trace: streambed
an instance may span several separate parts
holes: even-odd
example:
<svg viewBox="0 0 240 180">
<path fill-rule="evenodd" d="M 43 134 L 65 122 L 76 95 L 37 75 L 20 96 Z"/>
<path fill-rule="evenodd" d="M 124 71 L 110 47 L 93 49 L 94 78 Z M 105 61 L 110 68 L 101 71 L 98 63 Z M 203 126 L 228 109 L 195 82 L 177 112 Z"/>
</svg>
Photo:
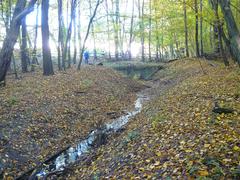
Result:
<svg viewBox="0 0 240 180">
<path fill-rule="evenodd" d="M 132 118 L 141 112 L 143 106 L 143 102 L 147 101 L 148 97 L 144 95 L 140 94 L 137 95 L 137 99 L 135 102 L 135 106 L 133 110 L 129 111 L 124 115 L 116 119 L 109 123 L 104 124 L 101 128 L 93 130 L 94 131 L 90 132 L 86 139 L 85 139 L 81 141 L 76 145 L 68 148 L 60 153 L 50 160 L 46 162 L 42 165 L 33 170 L 28 172 L 24 174 L 18 178 L 16 179 L 25 179 L 30 176 L 35 179 L 39 178 L 43 178 L 47 176 L 49 173 L 64 170 L 68 165 L 72 164 L 80 159 L 85 153 L 89 152 L 92 148 L 97 147 L 105 143 L 106 139 L 106 137 L 121 130 L 129 121 Z"/>
</svg>

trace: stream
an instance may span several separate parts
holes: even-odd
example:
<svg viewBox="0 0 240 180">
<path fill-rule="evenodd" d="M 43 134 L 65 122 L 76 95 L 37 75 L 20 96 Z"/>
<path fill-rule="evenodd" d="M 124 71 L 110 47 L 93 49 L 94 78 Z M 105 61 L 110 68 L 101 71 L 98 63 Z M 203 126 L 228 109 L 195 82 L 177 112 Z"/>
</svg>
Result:
<svg viewBox="0 0 240 180">
<path fill-rule="evenodd" d="M 139 94 L 137 99 L 135 102 L 135 105 L 134 110 L 128 112 L 124 115 L 116 119 L 109 123 L 104 124 L 101 128 L 91 131 L 85 140 L 80 141 L 77 145 L 68 148 L 49 161 L 45 164 L 35 169 L 34 175 L 35 176 L 31 178 L 37 179 L 46 177 L 49 173 L 57 171 L 61 171 L 65 169 L 68 165 L 72 164 L 78 160 L 86 153 L 90 151 L 93 147 L 99 146 L 105 143 L 104 138 L 106 141 L 106 137 L 121 130 L 129 121 L 132 118 L 141 112 L 143 106 L 143 102 L 148 100 L 148 97 L 141 94 Z M 26 179 L 24 178 L 17 178 L 20 179 Z"/>
</svg>

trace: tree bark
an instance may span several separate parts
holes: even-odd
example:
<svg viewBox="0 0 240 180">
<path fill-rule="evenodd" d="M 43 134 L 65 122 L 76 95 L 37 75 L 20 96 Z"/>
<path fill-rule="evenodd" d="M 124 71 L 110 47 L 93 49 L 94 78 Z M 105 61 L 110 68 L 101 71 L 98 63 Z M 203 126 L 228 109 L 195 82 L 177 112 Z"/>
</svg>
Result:
<svg viewBox="0 0 240 180">
<path fill-rule="evenodd" d="M 42 25 L 41 29 L 42 33 L 42 44 L 43 62 L 43 75 L 49 76 L 47 75 L 52 75 L 54 74 L 52 61 L 51 56 L 51 52 L 49 44 L 49 32 L 48 17 L 49 5 L 49 1 L 47 0 L 42 0 L 42 4 L 41 8 L 42 12 L 42 16 L 41 21 Z"/>
</svg>

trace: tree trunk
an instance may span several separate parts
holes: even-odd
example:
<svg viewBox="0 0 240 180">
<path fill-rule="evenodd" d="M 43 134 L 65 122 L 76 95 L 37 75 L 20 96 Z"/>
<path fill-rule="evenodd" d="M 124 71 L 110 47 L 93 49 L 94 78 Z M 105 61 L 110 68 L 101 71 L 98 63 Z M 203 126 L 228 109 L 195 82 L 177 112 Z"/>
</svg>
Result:
<svg viewBox="0 0 240 180">
<path fill-rule="evenodd" d="M 37 4 L 37 9 L 36 20 L 35 31 L 34 40 L 33 44 L 34 42 L 32 56 L 31 71 L 34 71 L 35 69 L 35 64 L 40 64 L 38 63 L 37 54 L 37 44 L 38 30 L 38 26 L 39 22 L 38 24 L 39 10 L 39 1 Z"/>
<path fill-rule="evenodd" d="M 3 43 L 2 48 L 0 52 L 0 83 L 4 85 L 5 85 L 5 78 L 9 67 L 11 62 L 11 57 L 13 53 L 14 46 L 16 42 L 19 35 L 19 31 L 21 23 L 21 19 L 24 17 L 33 10 L 33 7 L 36 2 L 36 0 L 32 0 L 30 1 L 28 6 L 27 9 L 24 10 L 25 4 L 26 4 L 26 0 L 18 0 L 16 4 L 11 23 L 10 27 L 7 33 Z"/>
<path fill-rule="evenodd" d="M 73 13 L 73 24 L 74 32 L 73 39 L 74 43 L 73 41 L 74 45 L 74 49 L 73 60 L 73 64 L 76 64 L 77 52 L 77 32 L 76 17 L 76 7 L 73 9 L 75 9 Z"/>
<path fill-rule="evenodd" d="M 188 41 L 188 33 L 187 18 L 187 13 L 186 4 L 186 0 L 183 0 L 183 4 L 184 14 L 184 24 L 185 38 L 185 52 L 187 57 L 189 57 Z"/>
<path fill-rule="evenodd" d="M 67 31 L 67 35 L 65 43 L 65 47 L 63 51 L 63 56 L 64 62 L 67 56 L 68 53 L 68 67 L 69 69 L 71 65 L 70 48 L 70 41 L 71 37 L 72 29 L 73 16 L 76 9 L 76 0 L 72 0 L 71 5 L 71 16 L 69 26 Z"/>
<path fill-rule="evenodd" d="M 149 61 L 151 61 L 151 39 L 152 33 L 151 35 L 152 29 L 152 4 L 151 0 L 149 0 L 149 12 L 150 10 L 149 14 L 150 12 L 149 17 L 149 34 L 148 40 L 149 42 L 148 47 L 149 51 L 148 49 L 149 53 Z"/>
<path fill-rule="evenodd" d="M 81 5 L 79 3 L 78 10 L 78 19 L 79 17 L 78 24 L 78 37 L 79 51 L 79 61 L 81 58 L 81 56 L 80 58 L 81 54 L 82 41 L 81 34 L 81 7 L 80 9 Z"/>
<path fill-rule="evenodd" d="M 239 65 L 240 65 L 240 34 L 234 18 L 233 15 L 230 5 L 230 1 L 228 0 L 219 0 L 220 5 L 224 16 L 224 18 L 226 22 L 227 27 L 230 40 L 231 55 L 232 55 L 234 59 L 236 59 Z"/>
<path fill-rule="evenodd" d="M 116 7 L 115 12 L 116 13 L 115 20 L 114 28 L 115 34 L 114 32 L 115 47 L 115 58 L 118 62 L 119 58 L 119 25 L 120 27 L 119 20 L 119 15 L 120 17 L 119 12 L 119 0 L 116 0 L 115 4 L 116 3 L 115 9 Z"/>
<path fill-rule="evenodd" d="M 42 44 L 43 62 L 43 75 L 52 75 L 54 74 L 52 61 L 51 56 L 51 52 L 49 44 L 49 32 L 48 17 L 49 5 L 49 1 L 47 0 L 42 0 L 42 6 L 41 8 L 42 12 L 42 16 L 41 21 L 42 25 L 41 29 L 42 33 Z"/>
<path fill-rule="evenodd" d="M 111 58 L 111 51 L 110 36 L 110 30 L 109 26 L 110 28 L 109 17 L 109 12 L 108 1 L 106 0 L 105 3 L 106 8 L 107 20 L 106 18 L 107 22 L 107 29 L 108 43 L 108 57 L 110 61 Z"/>
<path fill-rule="evenodd" d="M 24 73 L 28 72 L 28 64 L 29 58 L 27 50 L 27 31 L 26 24 L 26 20 L 25 16 L 22 20 L 22 29 L 21 34 L 22 32 L 21 37 L 22 35 L 21 48 L 21 58 L 22 72 Z"/>
<path fill-rule="evenodd" d="M 65 63 L 62 62 L 62 54 L 63 48 L 62 50 L 63 44 L 63 27 L 62 12 L 62 0 L 58 0 L 58 49 L 57 47 L 58 55 L 58 69 L 61 70 L 62 70 L 62 67 L 65 71 Z"/>
<path fill-rule="evenodd" d="M 198 27 L 199 29 L 198 24 L 199 19 L 198 16 L 198 0 L 195 0 L 195 17 L 196 21 L 195 30 L 195 36 L 196 50 L 196 56 L 199 57 L 200 56 L 199 47 L 199 41 L 198 37 L 199 33 L 199 31 Z"/>
<path fill-rule="evenodd" d="M 200 0 L 200 54 L 202 57 L 204 53 L 203 38 L 203 0 Z"/>
<path fill-rule="evenodd" d="M 129 39 L 128 50 L 129 60 L 133 59 L 132 58 L 132 53 L 131 50 L 132 52 L 132 48 L 133 34 L 133 29 L 134 15 L 135 7 L 134 9 L 135 3 L 134 5 L 134 0 L 132 2 L 132 10 L 131 19 L 130 32 Z"/>
<path fill-rule="evenodd" d="M 145 51 L 144 40 L 145 42 L 144 33 L 144 16 L 143 18 L 144 14 L 144 0 L 142 0 L 142 1 L 142 5 L 140 0 L 139 0 L 138 1 L 138 6 L 139 14 L 139 18 L 141 21 L 139 24 L 140 28 L 139 26 L 141 33 L 141 59 L 143 63 L 145 60 Z"/>
<path fill-rule="evenodd" d="M 77 69 L 80 70 L 83 57 L 83 54 L 85 50 L 85 45 L 88 38 L 91 27 L 91 25 L 96 15 L 97 11 L 98 8 L 101 3 L 103 3 L 103 0 L 97 0 L 95 8 L 93 12 L 93 14 L 89 21 L 86 34 L 83 42 L 82 49 L 81 47 L 80 59 Z"/>
<path fill-rule="evenodd" d="M 221 56 L 223 59 L 225 65 L 228 66 L 229 66 L 229 63 L 227 59 L 226 55 L 224 51 L 222 39 L 222 33 L 223 35 L 222 28 L 223 24 L 222 23 L 219 16 L 218 9 L 219 9 L 218 7 L 219 5 L 218 0 L 215 0 L 211 1 L 211 2 L 215 16 L 214 28 L 216 43 L 215 51 L 221 54 Z"/>
</svg>

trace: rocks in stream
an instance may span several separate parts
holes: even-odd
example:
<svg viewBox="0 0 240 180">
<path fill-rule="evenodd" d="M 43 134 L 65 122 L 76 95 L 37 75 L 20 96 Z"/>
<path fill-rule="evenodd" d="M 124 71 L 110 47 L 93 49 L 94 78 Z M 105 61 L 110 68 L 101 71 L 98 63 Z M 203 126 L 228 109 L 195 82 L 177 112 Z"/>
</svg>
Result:
<svg viewBox="0 0 240 180">
<path fill-rule="evenodd" d="M 95 147 L 98 147 L 104 144 L 106 144 L 107 140 L 107 134 L 106 133 L 102 131 L 98 131 L 95 136 L 95 140 L 94 140 L 92 145 Z"/>
</svg>

